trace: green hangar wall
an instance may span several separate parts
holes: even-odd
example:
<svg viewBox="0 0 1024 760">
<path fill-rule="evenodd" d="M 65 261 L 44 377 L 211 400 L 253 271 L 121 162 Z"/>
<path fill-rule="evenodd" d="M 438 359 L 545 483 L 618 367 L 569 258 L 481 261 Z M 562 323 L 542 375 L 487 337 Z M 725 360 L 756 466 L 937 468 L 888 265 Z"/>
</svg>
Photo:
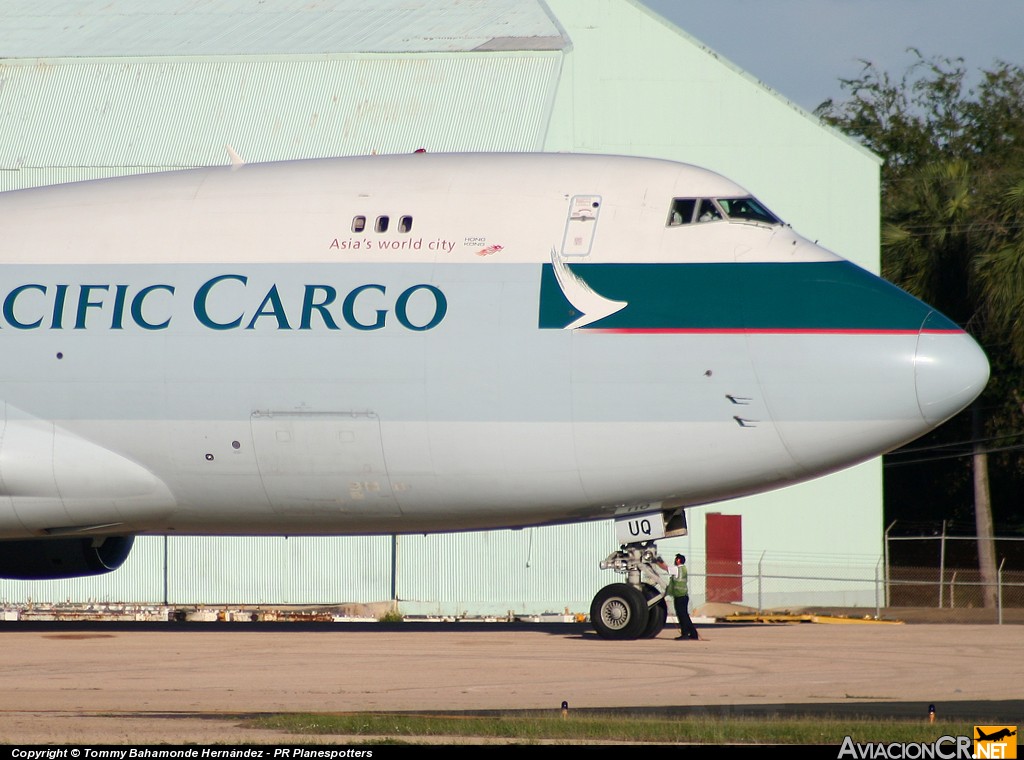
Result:
<svg viewBox="0 0 1024 760">
<path fill-rule="evenodd" d="M 251 7 L 227 0 L 197 4 L 183 0 L 7 0 L 0 9 L 0 190 L 229 162 L 228 145 L 249 161 L 413 151 L 567 151 L 655 156 L 708 166 L 745 186 L 803 234 L 877 272 L 879 161 L 634 0 L 328 0 L 308 5 L 272 0 Z M 106 577 L 45 582 L 0 581 L 0 599 L 6 603 L 84 601 L 262 605 L 365 603 L 396 599 L 405 614 L 472 615 L 586 611 L 596 590 L 617 578 L 597 565 L 615 547 L 611 523 L 465 534 L 321 538 L 141 537 L 126 565 Z M 873 604 L 882 538 L 881 464 L 874 461 L 825 478 L 770 494 L 688 510 L 690 536 L 661 543 L 663 555 L 682 550 L 689 555 L 696 603 L 702 602 L 706 512 L 742 515 L 744 601 L 750 604 Z M 753 576 L 767 566 L 770 572 L 829 579 L 756 585 Z"/>
</svg>

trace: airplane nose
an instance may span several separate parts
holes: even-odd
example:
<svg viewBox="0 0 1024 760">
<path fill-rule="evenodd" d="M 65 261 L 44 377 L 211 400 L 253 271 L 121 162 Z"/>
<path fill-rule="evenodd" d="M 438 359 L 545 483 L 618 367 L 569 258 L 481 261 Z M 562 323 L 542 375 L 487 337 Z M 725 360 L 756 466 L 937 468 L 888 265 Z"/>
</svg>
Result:
<svg viewBox="0 0 1024 760">
<path fill-rule="evenodd" d="M 981 347 L 966 332 L 949 330 L 950 321 L 932 311 L 925 320 L 920 331 L 915 359 L 915 377 L 916 391 L 920 412 L 927 423 L 937 425 L 968 406 L 983 390 L 989 378 L 989 363 Z"/>
</svg>

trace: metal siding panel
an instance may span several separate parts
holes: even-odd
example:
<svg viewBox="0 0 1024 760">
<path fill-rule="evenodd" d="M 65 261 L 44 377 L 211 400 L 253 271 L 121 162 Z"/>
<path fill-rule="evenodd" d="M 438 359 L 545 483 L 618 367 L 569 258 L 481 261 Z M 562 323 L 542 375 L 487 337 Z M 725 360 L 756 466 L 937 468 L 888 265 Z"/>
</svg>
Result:
<svg viewBox="0 0 1024 760">
<path fill-rule="evenodd" d="M 172 604 L 193 605 L 303 605 L 382 601 L 390 597 L 390 541 L 381 537 L 174 537 L 169 540 L 168 598 Z"/>
<path fill-rule="evenodd" d="M 163 598 L 163 537 L 143 536 L 136 539 L 132 552 L 122 567 L 108 574 L 94 577 L 41 581 L 19 581 L 0 579 L 0 602 L 5 604 L 28 603 L 84 603 L 88 602 L 105 603 L 159 603 Z"/>
<path fill-rule="evenodd" d="M 287 577 L 288 567 L 287 547 L 283 538 L 248 537 L 227 539 L 210 537 L 175 537 L 169 542 L 168 563 L 168 598 L 172 603 L 188 605 L 255 604 L 279 604 L 290 603 L 284 598 L 287 587 L 280 580 Z"/>
<path fill-rule="evenodd" d="M 318 604 L 333 605 L 347 603 L 366 603 L 384 601 L 391 597 L 391 539 L 386 536 L 362 537 L 323 537 L 290 539 L 291 569 L 289 596 L 303 604 Z"/>
<path fill-rule="evenodd" d="M 399 537 L 397 589 L 400 609 L 404 614 L 485 615 L 560 613 L 587 613 L 593 595 L 600 587 L 617 580 L 597 566 L 615 547 L 610 522 L 603 522 L 474 533 Z M 437 568 L 425 573 L 423 568 Z"/>
<path fill-rule="evenodd" d="M 168 537 L 166 592 L 164 578 L 164 537 L 142 536 L 123 567 L 105 576 L 49 581 L 0 581 L 0 602 L 7 604 L 113 602 L 207 606 L 254 605 L 331 605 L 380 602 L 391 600 L 392 539 L 388 536 L 352 537 Z M 615 579 L 597 566 L 613 547 L 613 535 L 608 522 L 563 526 L 478 533 L 399 536 L 396 586 L 402 614 L 482 615 L 539 614 L 546 612 L 586 612 L 595 590 Z"/>
<path fill-rule="evenodd" d="M 550 49 L 560 49 L 568 44 L 540 1 L 510 0 L 319 0 L 315 3 L 286 0 L 264 0 L 258 4 L 236 0 L 100 0 L 6 0 L 0 7 L 0 48 L 8 58 L 309 54 L 337 52 L 467 52 L 499 38 L 506 45 L 522 39 L 523 49 L 535 49 L 539 43 Z"/>
<path fill-rule="evenodd" d="M 104 168 L 94 167 L 54 167 L 50 168 L 25 168 L 14 171 L 0 170 L 0 192 L 5 191 L 94 179 L 174 169 L 179 167 L 148 167 L 144 168 L 108 167 Z"/>
<path fill-rule="evenodd" d="M 422 146 L 429 150 L 532 151 L 543 145 L 561 64 L 561 53 L 486 53 L 455 56 L 357 56 L 328 60 L 268 60 L 56 63 L 49 65 L 0 65 L 8 107 L 0 116 L 0 127 L 7 137 L 0 146 L 0 166 L 11 168 L 89 168 L 102 174 L 116 167 L 126 173 L 142 169 L 223 164 L 228 161 L 225 145 L 230 144 L 248 161 L 412 151 Z"/>
</svg>

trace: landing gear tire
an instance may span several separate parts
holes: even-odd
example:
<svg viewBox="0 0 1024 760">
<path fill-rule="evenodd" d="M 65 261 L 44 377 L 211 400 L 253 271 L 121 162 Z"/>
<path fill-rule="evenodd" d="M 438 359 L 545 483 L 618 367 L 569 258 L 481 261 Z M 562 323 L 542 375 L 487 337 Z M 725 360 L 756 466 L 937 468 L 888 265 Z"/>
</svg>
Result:
<svg viewBox="0 0 1024 760">
<path fill-rule="evenodd" d="M 658 636 L 663 629 L 667 619 L 668 611 L 666 600 L 662 598 L 655 605 L 648 607 L 648 621 L 644 629 L 639 636 L 639 638 L 654 638 Z M 657 596 L 661 593 L 656 587 L 645 583 L 643 587 L 645 599 L 649 600 Z"/>
<path fill-rule="evenodd" d="M 651 617 L 646 600 L 639 590 L 627 584 L 619 583 L 606 586 L 596 594 L 591 605 L 591 623 L 602 638 L 622 640 L 638 638 L 645 632 Z"/>
</svg>

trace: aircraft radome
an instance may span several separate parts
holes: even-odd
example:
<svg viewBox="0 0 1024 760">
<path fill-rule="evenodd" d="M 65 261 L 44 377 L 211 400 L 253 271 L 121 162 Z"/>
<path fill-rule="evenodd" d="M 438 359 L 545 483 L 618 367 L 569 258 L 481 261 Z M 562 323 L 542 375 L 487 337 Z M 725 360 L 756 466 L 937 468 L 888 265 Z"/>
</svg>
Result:
<svg viewBox="0 0 1024 760">
<path fill-rule="evenodd" d="M 428 154 L 418 153 L 186 170 L 7 192 L 0 205 L 0 576 L 55 579 L 118 568 L 137 534 L 351 535 L 473 530 L 615 518 L 622 546 L 602 564 L 626 575 L 596 595 L 591 618 L 602 637 L 656 636 L 667 615 L 662 586 L 651 566 L 657 539 L 685 532 L 684 508 L 785 486 L 867 460 L 924 434 L 968 405 L 987 383 L 988 363 L 976 343 L 953 322 L 894 286 L 798 235 L 741 187 L 711 171 L 665 160 L 569 154 Z"/>
</svg>

